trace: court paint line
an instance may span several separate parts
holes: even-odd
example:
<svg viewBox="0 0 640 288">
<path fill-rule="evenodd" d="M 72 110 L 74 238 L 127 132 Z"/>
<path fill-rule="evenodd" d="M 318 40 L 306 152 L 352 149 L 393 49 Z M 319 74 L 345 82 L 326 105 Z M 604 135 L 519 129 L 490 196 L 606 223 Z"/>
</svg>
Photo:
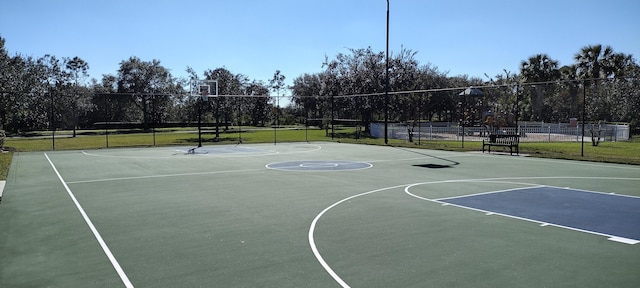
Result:
<svg viewBox="0 0 640 288">
<path fill-rule="evenodd" d="M 555 176 L 551 177 L 513 177 L 484 179 L 478 179 L 458 180 L 442 182 L 441 181 L 420 183 L 412 184 L 405 187 L 405 193 L 415 198 L 441 204 L 441 205 L 452 206 L 484 213 L 487 215 L 497 215 L 509 218 L 521 220 L 536 223 L 543 227 L 550 226 L 596 235 L 607 237 L 608 240 L 632 245 L 640 242 L 639 240 L 626 238 L 604 233 L 593 231 L 557 224 L 506 214 L 455 204 L 441 201 L 437 199 L 432 199 L 416 195 L 409 191 L 412 187 L 416 186 L 450 182 L 493 182 L 492 179 L 501 180 L 507 180 L 512 179 L 516 180 L 527 179 L 557 179 L 561 178 L 570 179 L 592 179 L 615 180 L 627 180 L 638 181 L 640 178 L 601 177 L 570 177 Z M 607 194 L 607 193 L 588 191 L 582 191 L 585 192 Z M 462 198 L 467 196 L 460 196 L 458 197 L 452 197 L 448 199 Z M 541 186 L 538 184 L 528 183 L 532 186 Z M 549 187 L 560 188 L 558 187 L 541 185 L 544 187 Z M 523 188 L 509 189 L 512 190 L 525 189 Z M 480 194 L 491 194 L 491 192 L 487 193 L 477 193 Z M 616 194 L 616 196 L 622 196 L 624 195 Z M 526 183 L 517 183 L 521 185 Z"/>
<path fill-rule="evenodd" d="M 190 154 L 186 152 L 178 150 L 173 151 L 176 152 L 185 153 L 180 155 L 176 154 L 173 154 L 169 156 L 134 156 L 112 155 L 107 155 L 85 152 L 87 151 L 81 151 L 85 156 L 98 157 L 110 158 L 125 159 L 205 159 L 214 157 L 218 158 L 249 157 L 266 156 L 270 156 L 274 155 L 281 154 L 280 152 L 258 153 L 253 154 L 245 152 L 238 152 L 232 155 L 212 154 L 196 153 Z"/>
<path fill-rule="evenodd" d="M 182 150 L 173 150 L 173 152 L 184 152 L 184 155 L 176 155 L 175 153 L 169 156 L 132 156 L 110 155 L 91 153 L 84 150 L 80 152 L 86 156 L 112 158 L 129 159 L 205 159 L 213 157 L 219 158 L 250 157 L 297 154 L 314 152 L 322 149 L 322 146 L 314 144 L 306 144 L 312 147 L 310 150 L 298 151 L 287 151 L 265 150 L 267 152 L 244 152 L 220 154 L 211 153 L 203 154 L 189 154 Z M 211 146 L 202 146 L 215 149 L 217 147 L 213 145 Z"/>
<path fill-rule="evenodd" d="M 46 152 L 44 155 L 50 164 L 52 168 L 64 187 L 85 221 L 94 235 L 94 236 L 99 243 L 104 252 L 121 279 L 124 285 L 128 288 L 133 288 L 134 286 L 130 281 L 122 268 L 115 257 L 112 253 L 96 228 L 78 201 L 49 157 Z"/>
<path fill-rule="evenodd" d="M 98 182 L 121 181 L 129 180 L 150 179 L 157 178 L 180 177 L 188 176 L 207 175 L 229 173 L 233 173 L 252 172 L 265 170 L 261 168 L 262 169 L 248 169 L 234 170 L 216 171 L 202 172 L 186 173 L 174 174 L 152 175 L 142 176 L 128 177 L 108 178 L 102 179 L 86 180 L 72 181 L 66 182 L 69 184 L 94 183 Z"/>
<path fill-rule="evenodd" d="M 446 205 L 479 212 L 483 213 L 487 216 L 491 216 L 495 215 L 518 220 L 535 223 L 542 227 L 550 226 L 584 233 L 606 237 L 607 240 L 629 244 L 633 245 L 634 244 L 640 243 L 640 241 L 636 240 L 603 233 L 588 230 L 567 226 L 551 223 L 546 222 L 528 218 L 521 217 L 513 215 L 500 213 L 466 206 L 450 203 L 446 203 L 449 205 Z M 442 203 L 436 200 L 425 198 L 418 196 L 413 196 L 420 199 L 437 203 Z M 414 195 L 409 192 L 408 193 L 405 187 L 405 192 L 410 195 Z"/>
<path fill-rule="evenodd" d="M 549 187 L 561 189 L 568 189 L 576 191 L 588 193 L 592 193 L 604 195 L 617 196 L 621 197 L 636 198 L 640 198 L 640 196 L 629 195 L 614 193 L 616 192 L 610 192 L 594 191 L 582 189 L 573 188 L 569 187 L 562 187 L 550 186 L 546 186 L 544 187 Z"/>
<path fill-rule="evenodd" d="M 545 162 L 557 164 L 561 164 L 567 161 L 572 161 L 572 163 L 566 163 L 575 166 L 584 166 L 593 167 L 608 168 L 623 169 L 636 170 L 640 170 L 640 167 L 636 166 L 621 164 L 619 166 L 615 165 L 610 165 L 603 163 L 591 163 L 573 160 L 565 160 L 555 159 L 557 160 L 550 159 L 530 157 L 514 157 L 508 159 L 511 159 L 524 161 Z M 477 156 L 482 157 L 491 157 L 488 155 L 481 156 L 482 154 L 478 154 Z"/>
<path fill-rule="evenodd" d="M 315 242 L 314 234 L 317 223 L 323 215 L 333 208 L 344 202 L 363 196 L 398 188 L 404 187 L 404 192 L 409 195 L 415 198 L 439 204 L 443 206 L 455 206 L 466 209 L 476 210 L 481 211 L 473 208 L 460 206 L 455 204 L 443 202 L 419 196 L 414 194 L 409 191 L 414 186 L 435 184 L 448 183 L 481 182 L 500 182 L 532 186 L 539 186 L 541 184 L 513 182 L 508 182 L 505 180 L 524 180 L 547 179 L 592 179 L 615 180 L 621 180 L 640 181 L 640 178 L 616 177 L 584 177 L 562 176 L 537 176 L 535 177 L 513 177 L 491 178 L 469 179 L 454 179 L 404 184 L 365 192 L 348 197 L 338 201 L 327 207 L 316 216 L 311 223 L 308 234 L 308 241 L 312 251 L 317 260 L 329 275 L 340 285 L 345 288 L 350 287 L 329 265 L 324 259 L 320 253 Z M 596 232 L 580 230 L 572 227 L 564 227 L 549 223 L 530 219 L 520 218 L 516 216 L 504 215 L 498 213 L 492 214 L 537 223 L 542 227 L 553 226 L 593 234 L 609 237 L 608 240 L 630 244 L 636 244 L 635 240 L 617 237 Z"/>
<path fill-rule="evenodd" d="M 440 201 L 449 200 L 468 197 L 474 196 L 478 196 L 491 194 L 507 192 L 524 189 L 526 188 L 518 187 L 520 188 L 515 188 L 502 190 L 483 192 L 465 195 L 449 197 L 434 199 L 431 200 Z M 551 186 L 539 185 L 538 185 L 530 187 L 526 187 L 527 189 L 530 188 L 534 188 L 549 187 Z M 524 183 L 506 182 L 504 183 L 522 184 L 527 185 Z M 490 181 L 486 181 L 484 182 L 488 182 Z"/>
<path fill-rule="evenodd" d="M 425 156 L 421 157 L 417 157 L 403 158 L 394 159 L 374 160 L 367 160 L 362 162 L 377 163 L 388 162 L 405 161 L 409 161 L 420 160 L 424 161 L 426 159 L 434 159 L 439 160 L 437 159 L 441 158 L 445 156 L 440 156 L 436 157 L 432 156 Z M 455 158 L 468 157 L 472 157 L 476 155 L 466 154 L 452 154 L 445 157 L 450 158 Z"/>
<path fill-rule="evenodd" d="M 339 160 L 299 160 L 295 161 L 274 162 L 266 164 L 265 168 L 273 170 L 291 172 L 341 172 L 363 170 L 368 169 L 373 167 L 373 164 L 366 162 Z M 280 165 L 288 165 L 286 166 L 278 166 Z"/>
<path fill-rule="evenodd" d="M 366 195 L 407 186 L 407 184 L 401 184 L 403 185 L 394 186 L 370 191 L 354 195 L 343 199 L 329 206 L 323 210 L 315 217 L 311 223 L 308 234 L 308 241 L 314 255 L 318 261 L 325 270 L 338 284 L 344 288 L 350 287 L 328 264 L 324 259 L 320 253 L 316 245 L 314 237 L 315 228 L 320 218 L 328 211 L 338 205 L 345 202 L 358 197 Z"/>
<path fill-rule="evenodd" d="M 609 237 L 608 240 L 622 243 L 627 244 L 633 245 L 639 243 L 640 243 L 640 241 L 626 238 L 620 237 Z"/>
</svg>

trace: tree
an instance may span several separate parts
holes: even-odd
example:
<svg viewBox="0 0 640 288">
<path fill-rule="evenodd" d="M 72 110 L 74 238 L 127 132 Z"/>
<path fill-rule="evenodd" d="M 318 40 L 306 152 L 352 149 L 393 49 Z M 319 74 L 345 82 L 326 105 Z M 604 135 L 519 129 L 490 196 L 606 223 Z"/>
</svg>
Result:
<svg viewBox="0 0 640 288">
<path fill-rule="evenodd" d="M 42 84 L 45 86 L 46 92 L 43 98 L 34 105 L 39 108 L 50 113 L 44 113 L 41 115 L 48 115 L 47 122 L 50 130 L 55 132 L 59 128 L 67 128 L 65 116 L 68 116 L 67 109 L 70 105 L 72 95 L 71 91 L 70 79 L 71 75 L 64 69 L 64 63 L 54 56 L 48 54 L 38 60 L 39 66 L 43 68 L 41 71 L 45 73 L 42 78 Z M 48 107 L 43 107 L 44 103 L 48 103 Z"/>
<path fill-rule="evenodd" d="M 143 61 L 137 57 L 132 57 L 125 61 L 121 61 L 117 77 L 117 93 L 120 93 L 117 100 L 119 105 L 117 113 L 120 118 L 115 118 L 121 121 L 142 121 L 144 130 L 148 130 L 151 110 L 162 110 L 173 103 L 171 94 L 181 92 L 178 86 L 168 70 L 160 64 L 160 60 Z M 134 112 L 139 109 L 142 113 L 142 118 L 134 115 L 140 115 Z M 161 122 L 164 119 L 156 119 Z"/>
<path fill-rule="evenodd" d="M 576 61 L 578 76 L 582 79 L 589 80 L 608 77 L 612 72 L 610 64 L 611 63 L 610 59 L 614 53 L 612 48 L 609 45 L 603 48 L 601 44 L 596 45 L 591 45 L 581 48 L 580 52 L 574 55 L 574 60 Z"/>
<path fill-rule="evenodd" d="M 326 69 L 320 74 L 321 88 L 318 95 L 323 96 L 324 111 L 332 112 L 332 115 L 324 115 L 324 118 L 358 118 L 367 131 L 376 114 L 380 115 L 384 110 L 384 98 L 380 96 L 366 97 L 341 97 L 337 100 L 335 96 L 372 94 L 384 92 L 385 74 L 385 54 L 381 52 L 375 52 L 369 47 L 365 49 L 349 49 L 351 55 L 340 53 L 332 60 L 326 58 L 322 66 Z M 335 107 L 340 107 L 342 111 L 336 111 Z M 340 112 L 337 117 L 334 112 Z"/>
<path fill-rule="evenodd" d="M 16 87 L 17 81 L 21 72 L 24 68 L 24 61 L 20 61 L 23 59 L 15 59 L 18 57 L 10 57 L 5 47 L 5 39 L 0 36 L 0 129 L 5 130 L 15 130 L 15 126 L 10 124 L 9 118 L 15 115 L 15 109 L 14 100 L 18 95 Z"/>
<path fill-rule="evenodd" d="M 531 57 L 526 61 L 522 61 L 520 65 L 520 72 L 525 82 L 532 83 L 534 84 L 529 87 L 533 87 L 535 93 L 531 96 L 532 112 L 532 116 L 531 120 L 538 121 L 543 120 L 547 121 L 550 119 L 550 115 L 542 115 L 543 111 L 545 91 L 549 90 L 549 81 L 554 81 L 559 78 L 560 74 L 558 67 L 558 61 L 551 59 L 547 54 L 538 54 Z"/>
<path fill-rule="evenodd" d="M 280 94 L 280 90 L 284 88 L 284 81 L 286 77 L 282 75 L 280 70 L 276 70 L 276 71 L 273 76 L 273 77 L 269 82 L 269 86 L 272 91 L 276 92 L 276 96 L 275 115 L 274 114 L 275 120 L 275 126 L 278 127 L 279 125 L 279 117 L 280 111 L 279 113 L 280 108 L 279 101 L 281 95 Z"/>
<path fill-rule="evenodd" d="M 560 67 L 560 77 L 556 86 L 557 88 L 555 92 L 555 102 L 558 107 L 557 110 L 565 113 L 570 118 L 577 118 L 581 112 L 580 98 L 581 100 L 580 86 L 578 81 L 577 68 L 576 64 Z"/>
<path fill-rule="evenodd" d="M 269 108 L 267 95 L 269 94 L 269 89 L 263 82 L 254 80 L 246 86 L 245 93 L 248 97 L 248 109 L 250 117 L 251 125 L 256 126 L 265 126 L 268 115 L 268 108 Z"/>
<path fill-rule="evenodd" d="M 76 131 L 78 124 L 78 111 L 81 107 L 84 111 L 87 108 L 86 101 L 81 101 L 82 94 L 80 94 L 79 85 L 79 76 L 88 77 L 88 72 L 89 66 L 87 62 L 77 56 L 71 59 L 65 58 L 64 60 L 66 64 L 65 66 L 69 73 L 73 75 L 74 81 L 74 94 L 72 103 L 71 107 L 72 111 L 73 125 L 73 137 L 76 137 Z M 83 105 L 78 106 L 82 102 Z M 82 99 L 86 99 L 86 97 L 82 98 Z"/>
<path fill-rule="evenodd" d="M 530 102 L 525 99 L 520 98 L 523 79 L 522 75 L 515 74 L 505 69 L 503 74 L 499 74 L 489 80 L 490 85 L 497 87 L 490 89 L 486 89 L 483 106 L 484 111 L 479 111 L 478 115 L 481 119 L 482 124 L 489 129 L 494 129 L 498 127 L 515 127 L 516 121 L 522 118 L 531 118 L 532 111 Z M 489 114 L 494 117 L 488 118 Z"/>
<path fill-rule="evenodd" d="M 242 74 L 234 74 L 226 68 L 223 67 L 205 71 L 205 78 L 209 80 L 217 80 L 219 92 L 222 95 L 243 95 L 248 79 L 249 78 Z M 242 100 L 238 97 L 231 98 L 229 97 L 217 97 L 215 100 L 216 107 L 214 111 L 214 116 L 220 124 L 220 117 L 226 125 L 235 121 L 242 121 L 236 114 L 242 112 Z M 228 125 L 224 128 L 228 130 Z"/>
<path fill-rule="evenodd" d="M 621 106 L 621 90 L 617 87 L 623 87 L 629 78 L 624 79 L 626 76 L 638 76 L 633 74 L 635 62 L 631 55 L 626 55 L 622 53 L 615 53 L 612 47 L 599 45 L 584 46 L 574 57 L 576 61 L 577 73 L 579 77 L 583 80 L 586 86 L 590 87 L 586 100 L 589 107 L 587 117 L 591 119 L 614 121 L 620 119 L 620 115 L 625 113 L 620 111 L 624 110 Z"/>
</svg>

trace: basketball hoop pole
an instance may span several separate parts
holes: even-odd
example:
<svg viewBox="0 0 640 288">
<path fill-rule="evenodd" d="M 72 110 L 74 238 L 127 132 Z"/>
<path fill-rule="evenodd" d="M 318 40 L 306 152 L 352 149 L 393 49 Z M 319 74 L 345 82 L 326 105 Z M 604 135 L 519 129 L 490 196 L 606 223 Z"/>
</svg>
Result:
<svg viewBox="0 0 640 288">
<path fill-rule="evenodd" d="M 202 97 L 200 97 L 198 107 L 198 147 L 202 147 L 202 138 L 201 134 L 202 134 L 201 130 L 202 106 L 203 102 Z"/>
<path fill-rule="evenodd" d="M 200 98 L 198 104 L 198 148 L 202 146 L 202 116 L 203 102 L 208 101 L 209 95 L 214 95 L 215 98 L 218 94 L 217 80 L 199 80 L 192 77 L 190 84 L 190 96 L 196 96 Z M 216 132 L 217 135 L 217 129 Z"/>
</svg>

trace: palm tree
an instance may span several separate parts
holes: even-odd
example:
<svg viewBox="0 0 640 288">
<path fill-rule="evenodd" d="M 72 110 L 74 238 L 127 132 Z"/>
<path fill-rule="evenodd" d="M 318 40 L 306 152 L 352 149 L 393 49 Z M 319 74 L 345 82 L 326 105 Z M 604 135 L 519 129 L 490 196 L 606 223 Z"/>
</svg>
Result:
<svg viewBox="0 0 640 288">
<path fill-rule="evenodd" d="M 574 55 L 574 60 L 576 61 L 578 76 L 583 79 L 592 79 L 605 78 L 609 76 L 614 72 L 610 64 L 611 58 L 614 54 L 613 49 L 609 46 L 603 47 L 599 44 L 597 45 L 590 45 L 582 48 L 579 53 Z"/>
<path fill-rule="evenodd" d="M 594 45 L 584 47 L 573 57 L 576 61 L 577 73 L 580 78 L 586 81 L 585 85 L 593 85 L 589 94 L 591 99 L 587 101 L 590 107 L 587 117 L 598 119 L 607 119 L 612 120 L 618 118 L 612 116 L 620 109 L 620 105 L 617 103 L 620 96 L 619 88 L 625 85 L 616 87 L 616 83 L 624 80 L 620 77 L 630 75 L 634 62 L 632 55 L 627 55 L 623 53 L 614 53 L 614 51 L 610 46 Z"/>
<path fill-rule="evenodd" d="M 525 83 L 535 83 L 531 86 L 535 88 L 535 98 L 533 94 L 531 98 L 532 108 L 532 120 L 539 120 L 543 119 L 542 111 L 544 101 L 543 97 L 545 84 L 540 82 L 547 82 L 556 80 L 559 78 L 560 74 L 558 67 L 558 61 L 552 59 L 546 54 L 538 54 L 529 58 L 528 61 L 522 61 L 520 67 L 521 75 Z"/>
</svg>

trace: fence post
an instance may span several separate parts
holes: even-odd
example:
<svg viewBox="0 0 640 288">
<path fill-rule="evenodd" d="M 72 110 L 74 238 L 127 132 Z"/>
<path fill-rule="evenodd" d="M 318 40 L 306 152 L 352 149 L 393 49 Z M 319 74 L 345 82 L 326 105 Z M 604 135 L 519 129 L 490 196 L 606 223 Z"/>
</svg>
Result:
<svg viewBox="0 0 640 288">
<path fill-rule="evenodd" d="M 551 142 L 551 126 L 548 126 L 548 142 Z"/>
<path fill-rule="evenodd" d="M 521 126 L 517 126 L 516 128 L 517 134 L 520 136 L 518 137 L 522 137 L 523 133 Z"/>
<path fill-rule="evenodd" d="M 432 124 L 430 124 L 429 129 L 429 140 L 432 140 L 432 132 L 433 134 L 432 129 L 433 131 L 432 127 Z"/>
</svg>

